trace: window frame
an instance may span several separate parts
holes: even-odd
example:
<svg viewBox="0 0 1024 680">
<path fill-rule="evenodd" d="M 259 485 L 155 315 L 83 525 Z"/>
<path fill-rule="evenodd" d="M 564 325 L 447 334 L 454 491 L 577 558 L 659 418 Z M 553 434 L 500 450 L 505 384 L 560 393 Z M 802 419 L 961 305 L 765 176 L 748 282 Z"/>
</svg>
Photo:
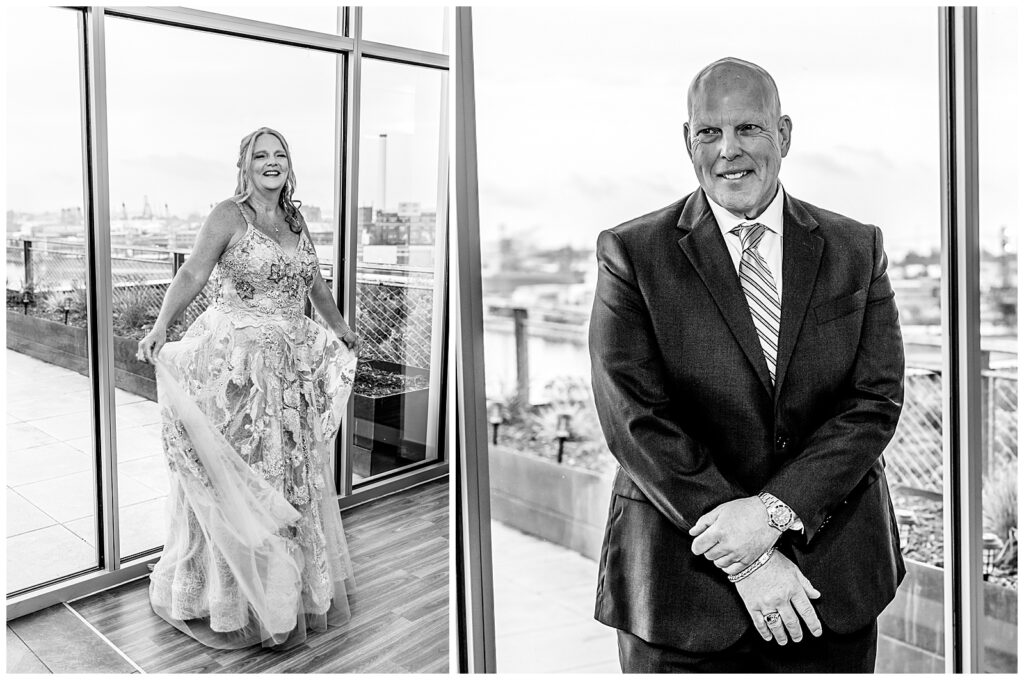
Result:
<svg viewBox="0 0 1024 680">
<path fill-rule="evenodd" d="M 984 598 L 982 575 L 981 459 L 971 451 L 981 451 L 982 403 L 980 351 L 980 302 L 979 261 L 977 7 L 937 7 L 940 146 L 943 374 L 943 427 L 944 497 L 950 500 L 950 510 L 944 514 L 945 550 L 944 590 L 945 666 L 946 673 L 980 672 L 983 660 L 982 629 Z M 454 280 L 455 312 L 459 323 L 457 445 L 456 573 L 459 672 L 496 672 L 495 651 L 489 486 L 483 363 L 480 247 L 471 8 L 457 9 L 456 172 L 458 267 Z"/>
<path fill-rule="evenodd" d="M 86 275 L 89 315 L 87 328 L 93 401 L 92 419 L 96 480 L 97 566 L 13 592 L 6 597 L 8 621 L 58 603 L 69 601 L 148 575 L 147 563 L 160 553 L 162 546 L 125 559 L 120 552 L 113 330 L 111 322 L 112 286 L 106 84 L 105 19 L 115 17 L 333 53 L 336 57 L 335 147 L 335 249 L 332 291 L 346 319 L 355 319 L 356 262 L 345 253 L 356 253 L 361 73 L 362 58 L 376 58 L 444 71 L 446 89 L 451 60 L 449 55 L 361 40 L 362 7 L 337 6 L 337 35 L 193 9 L 162 7 L 89 7 L 65 8 L 78 14 L 83 156 L 83 210 L 86 234 Z M 449 98 L 442 92 L 438 191 L 437 263 L 432 348 L 429 418 L 436 420 L 429 428 L 438 457 L 367 481 L 354 491 L 348 453 L 355 410 L 351 399 L 335 443 L 334 466 L 341 510 L 449 475 L 443 412 L 446 367 L 452 354 L 447 335 L 447 272 L 448 114 Z"/>
</svg>

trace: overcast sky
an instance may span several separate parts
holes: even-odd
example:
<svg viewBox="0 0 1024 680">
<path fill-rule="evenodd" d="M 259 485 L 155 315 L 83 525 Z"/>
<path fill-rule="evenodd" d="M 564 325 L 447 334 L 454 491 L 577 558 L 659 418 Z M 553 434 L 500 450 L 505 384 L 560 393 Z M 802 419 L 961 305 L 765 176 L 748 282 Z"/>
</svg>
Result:
<svg viewBox="0 0 1024 680">
<path fill-rule="evenodd" d="M 794 196 L 883 227 L 891 250 L 938 247 L 939 131 L 935 8 L 775 8 L 767 14 L 755 7 L 690 6 L 684 8 L 478 7 L 473 9 L 482 237 L 487 242 L 506 232 L 551 245 L 591 246 L 598 231 L 672 202 L 697 186 L 682 140 L 686 86 L 696 70 L 727 53 L 760 63 L 776 76 L 784 110 L 794 120 L 793 147 L 782 168 L 782 181 Z M 111 18 L 108 22 L 108 56 L 111 204 L 137 214 L 146 195 L 155 211 L 201 212 L 233 191 L 238 139 L 264 123 L 280 129 L 291 142 L 302 201 L 328 209 L 333 205 L 335 58 L 323 53 Z M 5 23 L 7 59 L 7 207 L 37 211 L 81 205 L 81 152 L 76 28 L 72 10 L 8 10 Z M 366 67 L 360 205 L 376 198 L 379 132 L 388 132 L 388 201 L 411 200 L 432 208 L 436 202 L 437 132 L 441 79 L 437 71 L 377 62 Z M 988 7 L 980 10 L 982 226 L 984 243 L 993 248 L 1000 225 L 1007 225 L 1016 240 L 1017 154 L 1005 151 L 1017 111 L 1017 18 L 1014 9 Z M 231 11 L 328 31 L 334 13 L 324 8 L 261 8 Z M 434 25 L 438 22 L 405 9 L 367 9 L 367 33 L 385 39 L 384 26 Z M 401 27 L 395 40 L 417 40 Z"/>
<path fill-rule="evenodd" d="M 154 211 L 162 215 L 165 203 L 172 214 L 200 212 L 234 193 L 239 140 L 252 130 L 265 124 L 282 132 L 290 143 L 299 185 L 296 198 L 329 211 L 334 202 L 336 59 L 332 54 L 109 17 L 106 23 L 111 206 L 116 217 L 124 201 L 129 214 L 138 214 L 147 196 Z M 79 66 L 75 11 L 35 7 L 9 10 L 5 24 L 7 59 L 7 208 L 34 212 L 82 205 Z M 436 207 L 440 117 L 443 71 L 365 59 L 362 126 L 361 206 L 375 200 L 381 133 L 388 133 L 388 208 L 395 208 L 398 201 L 416 201 L 428 209 Z M 328 31 L 334 16 L 333 8 L 288 9 L 292 24 Z M 382 8 L 367 11 L 368 32 L 374 37 L 416 41 L 415 31 L 386 31 L 389 15 Z M 443 9 L 416 10 L 417 25 L 443 34 Z M 231 10 L 264 20 L 284 16 L 279 7 Z M 421 42 L 416 46 L 441 48 L 440 38 L 434 43 Z"/>
<path fill-rule="evenodd" d="M 883 227 L 890 251 L 939 247 L 939 148 L 937 14 L 935 8 L 813 8 L 709 7 L 705 8 L 546 8 L 534 11 L 482 6 L 473 9 L 482 239 L 493 240 L 501 234 L 519 234 L 536 242 L 592 246 L 599 231 L 672 202 L 698 186 L 684 147 L 685 93 L 690 79 L 701 67 L 725 55 L 758 62 L 773 74 L 779 86 L 783 111 L 793 118 L 792 148 L 782 167 L 781 180 L 793 196 Z M 981 141 L 983 237 L 991 244 L 1000 224 L 1016 229 L 1017 156 L 1005 153 L 1006 112 L 1016 112 L 1016 15 L 1013 9 L 984 8 L 980 11 L 982 136 Z"/>
</svg>

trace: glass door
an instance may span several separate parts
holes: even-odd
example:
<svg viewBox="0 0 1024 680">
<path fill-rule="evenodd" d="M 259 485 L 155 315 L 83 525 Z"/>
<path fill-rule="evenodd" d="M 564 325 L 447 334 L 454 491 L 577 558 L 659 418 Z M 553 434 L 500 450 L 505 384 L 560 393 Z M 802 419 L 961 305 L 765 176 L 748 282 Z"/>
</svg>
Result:
<svg viewBox="0 0 1024 680">
<path fill-rule="evenodd" d="M 121 552 L 126 557 L 160 547 L 163 538 L 167 472 L 161 442 L 161 423 L 152 366 L 134 360 L 136 343 L 152 328 L 171 277 L 188 258 L 198 232 L 212 208 L 235 193 L 239 140 L 263 125 L 280 131 L 288 142 L 297 179 L 296 194 L 321 261 L 334 263 L 334 170 L 336 58 L 335 54 L 115 17 L 107 20 L 107 54 L 111 248 L 115 350 L 119 378 L 116 413 Z M 216 286 L 212 280 L 169 330 L 168 341 L 177 341 L 213 298 Z M 301 100 L 279 96 L 278 83 L 285 83 Z M 211 115 L 214 110 L 232 115 Z"/>
<path fill-rule="evenodd" d="M 447 71 L 366 58 L 362 62 L 356 299 L 357 328 L 364 340 L 354 395 L 355 418 L 350 459 L 354 486 L 438 458 L 437 431 L 440 383 L 440 334 L 444 324 L 445 231 L 447 226 L 446 157 L 447 131 L 441 128 L 447 101 Z"/>
</svg>

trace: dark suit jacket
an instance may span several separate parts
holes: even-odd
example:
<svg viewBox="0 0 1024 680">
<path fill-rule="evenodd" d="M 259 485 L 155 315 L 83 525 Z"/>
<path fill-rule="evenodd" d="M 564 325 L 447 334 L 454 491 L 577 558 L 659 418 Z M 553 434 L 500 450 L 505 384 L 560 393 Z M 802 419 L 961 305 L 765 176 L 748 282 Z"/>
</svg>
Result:
<svg viewBox="0 0 1024 680">
<path fill-rule="evenodd" d="M 726 501 L 769 491 L 789 504 L 805 524 L 804 534 L 788 531 L 778 545 L 822 594 L 813 604 L 826 628 L 849 633 L 870 623 L 892 599 L 905 571 L 880 454 L 893 435 L 902 406 L 904 363 L 901 335 L 880 230 L 785 196 L 783 237 L 783 293 L 776 385 L 773 389 L 736 271 L 704 193 L 699 190 L 679 202 L 600 234 L 597 245 L 599 273 L 590 330 L 593 387 L 600 420 L 610 449 L 619 461 L 600 567 L 595 618 L 651 642 L 696 652 L 721 650 L 734 643 L 752 624 L 733 583 L 704 557 L 691 555 L 688 530 L 699 516 Z"/>
</svg>

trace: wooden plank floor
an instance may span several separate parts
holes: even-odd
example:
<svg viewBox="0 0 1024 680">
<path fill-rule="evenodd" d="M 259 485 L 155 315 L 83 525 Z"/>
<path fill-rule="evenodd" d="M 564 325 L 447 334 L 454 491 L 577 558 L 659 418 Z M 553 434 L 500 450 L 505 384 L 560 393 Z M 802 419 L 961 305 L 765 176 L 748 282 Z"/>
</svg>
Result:
<svg viewBox="0 0 1024 680">
<path fill-rule="evenodd" d="M 449 668 L 448 613 L 449 562 L 448 481 L 438 480 L 347 510 L 342 514 L 353 562 L 357 589 L 350 597 L 352 618 L 348 625 L 310 636 L 305 643 L 282 653 L 255 648 L 242 650 L 216 650 L 205 647 L 167 624 L 153 613 L 148 602 L 148 579 L 143 579 L 70 603 L 77 611 L 146 672 L 193 673 L 307 673 L 311 672 L 408 673 L 447 673 Z"/>
</svg>

